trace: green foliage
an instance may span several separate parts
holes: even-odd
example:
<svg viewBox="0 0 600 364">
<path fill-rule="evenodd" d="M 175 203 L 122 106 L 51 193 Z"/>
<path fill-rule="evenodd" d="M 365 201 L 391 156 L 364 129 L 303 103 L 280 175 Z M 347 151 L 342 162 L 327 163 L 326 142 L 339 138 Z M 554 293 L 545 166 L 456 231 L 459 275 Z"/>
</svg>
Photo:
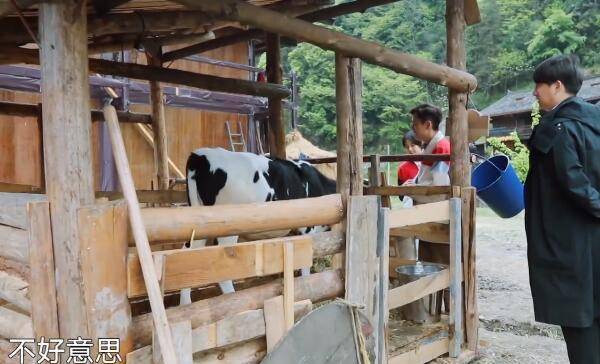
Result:
<svg viewBox="0 0 600 364">
<path fill-rule="evenodd" d="M 529 169 L 529 150 L 521 141 L 516 131 L 515 131 L 510 134 L 510 141 L 514 142 L 514 147 L 512 149 L 507 146 L 506 142 L 502 142 L 499 138 L 493 137 L 487 139 L 488 144 L 495 150 L 506 155 L 511 159 L 511 163 L 521 181 L 524 182 Z M 532 106 L 531 119 L 532 117 L 532 128 L 539 124 L 541 116 L 538 102 L 534 102 Z"/>
<path fill-rule="evenodd" d="M 483 22 L 467 27 L 467 68 L 478 78 L 479 88 L 470 99 L 479 110 L 505 95 L 508 90 L 532 89 L 531 78 L 532 70 L 541 59 L 557 53 L 578 53 L 584 67 L 592 73 L 600 73 L 600 7 L 597 0 L 478 0 Z M 331 27 L 351 35 L 378 42 L 386 46 L 439 63 L 445 63 L 445 2 L 437 0 L 404 0 L 387 5 L 375 7 L 361 14 L 351 14 L 337 19 Z M 394 152 L 402 151 L 401 136 L 409 127 L 410 118 L 407 112 L 419 103 L 428 102 L 447 109 L 447 90 L 443 87 L 392 72 L 379 67 L 363 64 L 363 78 L 364 140 L 366 152 L 384 152 L 384 145 L 389 144 Z M 335 149 L 336 129 L 334 67 L 334 54 L 301 42 L 296 48 L 285 48 L 282 55 L 286 73 L 292 68 L 297 72 L 300 86 L 300 123 L 304 136 L 326 149 Z"/>
</svg>

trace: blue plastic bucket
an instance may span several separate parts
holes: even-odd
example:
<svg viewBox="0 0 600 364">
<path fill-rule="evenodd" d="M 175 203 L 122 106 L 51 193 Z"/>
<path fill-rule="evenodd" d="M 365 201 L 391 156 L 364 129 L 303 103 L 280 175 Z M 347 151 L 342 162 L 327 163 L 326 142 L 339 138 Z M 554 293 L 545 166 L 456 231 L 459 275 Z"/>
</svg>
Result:
<svg viewBox="0 0 600 364">
<path fill-rule="evenodd" d="M 512 218 L 524 209 L 524 200 L 523 185 L 520 181 L 507 156 L 503 155 L 496 155 L 486 160 L 478 166 L 472 171 L 471 182 L 477 191 L 477 195 L 497 214 L 503 218 Z"/>
</svg>

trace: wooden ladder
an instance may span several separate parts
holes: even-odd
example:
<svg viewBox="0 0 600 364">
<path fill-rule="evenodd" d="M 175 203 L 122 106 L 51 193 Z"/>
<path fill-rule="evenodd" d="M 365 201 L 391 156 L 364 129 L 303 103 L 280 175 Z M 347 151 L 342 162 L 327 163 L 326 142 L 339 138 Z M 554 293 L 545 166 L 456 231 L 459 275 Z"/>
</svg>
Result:
<svg viewBox="0 0 600 364">
<path fill-rule="evenodd" d="M 106 105 L 103 111 L 108 126 L 119 179 L 128 208 L 128 213 L 146 288 L 150 302 L 155 331 L 153 342 L 153 349 L 154 362 L 159 362 L 161 358 L 164 364 L 187 364 L 192 362 L 191 343 L 191 325 L 189 321 L 180 322 L 169 325 L 163 299 L 163 293 L 161 287 L 162 276 L 164 272 L 163 264 L 154 257 L 150 247 L 146 230 L 142 218 L 138 200 L 115 108 L 111 105 Z M 181 345 L 177 345 L 177 351 L 173 341 L 174 332 L 178 343 L 183 341 L 188 342 L 189 350 L 182 350 Z M 188 340 L 182 340 L 181 337 L 187 333 Z"/>
<path fill-rule="evenodd" d="M 244 136 L 241 122 L 238 119 L 238 127 L 239 133 L 232 133 L 232 132 L 229 120 L 226 120 L 226 128 L 230 144 L 231 151 L 236 152 L 246 152 L 247 148 Z M 241 150 L 237 150 L 235 146 L 241 146 L 242 148 Z M 234 141 L 234 138 L 238 138 L 237 141 Z"/>
</svg>

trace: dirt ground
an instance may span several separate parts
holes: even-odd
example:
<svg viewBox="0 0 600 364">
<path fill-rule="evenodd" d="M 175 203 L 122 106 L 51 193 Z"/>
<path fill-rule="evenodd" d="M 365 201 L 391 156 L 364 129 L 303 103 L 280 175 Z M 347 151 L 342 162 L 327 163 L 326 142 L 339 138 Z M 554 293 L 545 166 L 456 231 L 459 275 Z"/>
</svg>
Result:
<svg viewBox="0 0 600 364">
<path fill-rule="evenodd" d="M 478 301 L 480 320 L 480 339 L 481 357 L 471 363 L 483 364 L 494 363 L 504 364 L 513 363 L 527 364 L 531 363 L 560 364 L 568 363 L 565 344 L 559 327 L 535 322 L 528 277 L 526 250 L 526 241 L 524 229 L 523 214 L 511 219 L 501 219 L 487 208 L 478 209 L 477 220 L 477 260 L 479 295 Z"/>
</svg>

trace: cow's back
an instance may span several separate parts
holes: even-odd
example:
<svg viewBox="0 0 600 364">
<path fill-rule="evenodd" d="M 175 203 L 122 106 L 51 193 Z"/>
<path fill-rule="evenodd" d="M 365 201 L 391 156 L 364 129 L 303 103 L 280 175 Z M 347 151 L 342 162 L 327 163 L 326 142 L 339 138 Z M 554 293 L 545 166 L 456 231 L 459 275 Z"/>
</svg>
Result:
<svg viewBox="0 0 600 364">
<path fill-rule="evenodd" d="M 266 157 L 250 153 L 238 152 L 233 152 L 220 148 L 201 148 L 194 151 L 188 159 L 187 166 L 188 197 L 191 205 L 237 204 L 269 201 L 273 198 L 273 190 L 265 179 L 265 174 L 268 173 L 269 161 Z"/>
</svg>

